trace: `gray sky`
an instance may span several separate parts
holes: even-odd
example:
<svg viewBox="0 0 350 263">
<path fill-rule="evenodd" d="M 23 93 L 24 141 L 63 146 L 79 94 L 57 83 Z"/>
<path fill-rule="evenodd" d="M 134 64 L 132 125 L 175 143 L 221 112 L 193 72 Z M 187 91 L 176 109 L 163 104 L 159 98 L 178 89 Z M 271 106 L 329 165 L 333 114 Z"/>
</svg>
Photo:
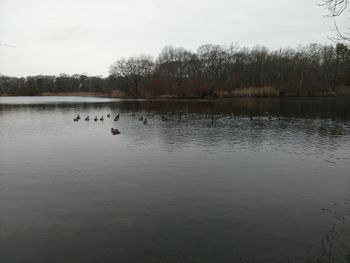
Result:
<svg viewBox="0 0 350 263">
<path fill-rule="evenodd" d="M 0 73 L 4 75 L 19 76 L 66 73 L 71 74 L 107 75 L 109 66 L 120 57 L 144 53 L 156 56 L 165 45 L 181 46 L 195 51 L 201 44 L 224 44 L 237 43 L 242 46 L 264 45 L 271 49 L 289 46 L 295 47 L 299 44 L 319 43 L 324 44 L 332 43 L 326 36 L 332 36 L 334 27 L 332 19 L 324 17 L 326 10 L 318 6 L 319 1 L 315 0 L 122 0 L 0 0 Z M 338 23 L 342 28 L 347 21 L 344 16 L 338 19 Z"/>
</svg>

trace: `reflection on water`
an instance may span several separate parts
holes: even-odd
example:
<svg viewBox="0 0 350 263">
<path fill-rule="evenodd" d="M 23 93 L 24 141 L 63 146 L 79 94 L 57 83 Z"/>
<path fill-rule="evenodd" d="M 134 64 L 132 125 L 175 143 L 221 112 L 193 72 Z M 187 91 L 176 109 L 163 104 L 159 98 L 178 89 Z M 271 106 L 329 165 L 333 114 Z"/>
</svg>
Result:
<svg viewBox="0 0 350 263">
<path fill-rule="evenodd" d="M 336 204 L 337 213 L 346 218 L 349 212 L 347 203 L 350 191 L 350 99 L 246 99 L 215 101 L 128 101 L 88 98 L 42 98 L 0 98 L 0 188 L 0 255 L 8 262 L 255 262 L 301 262 L 319 249 L 322 240 L 334 222 L 325 209 Z M 104 122 L 84 121 L 85 115 L 106 117 Z M 111 127 L 120 129 L 121 134 L 113 136 L 110 131 Z M 78 123 L 72 120 L 78 113 L 83 117 Z M 118 113 L 122 115 L 117 123 L 112 119 Z M 147 125 L 138 120 L 140 116 L 147 118 Z M 349 225 L 344 219 L 344 232 L 348 231 Z M 346 236 L 342 235 L 342 242 L 347 243 Z M 107 113 L 112 113 L 112 118 L 106 118 Z M 162 121 L 164 115 L 168 121 Z"/>
<path fill-rule="evenodd" d="M 82 111 L 92 108 L 102 108 L 106 107 L 124 112 L 137 112 L 141 111 L 148 112 L 157 112 L 161 113 L 181 111 L 185 113 L 227 114 L 231 113 L 249 115 L 258 115 L 267 112 L 274 115 L 282 116 L 308 118 L 326 118 L 350 120 L 350 98 L 288 98 L 280 99 L 276 98 L 270 99 L 240 99 L 214 100 L 174 100 L 170 101 L 164 100 L 125 100 L 104 98 L 74 97 L 0 97 L 0 108 L 5 109 L 23 107 L 51 109 L 56 108 L 66 108 L 70 110 L 74 108 L 78 111 Z"/>
</svg>

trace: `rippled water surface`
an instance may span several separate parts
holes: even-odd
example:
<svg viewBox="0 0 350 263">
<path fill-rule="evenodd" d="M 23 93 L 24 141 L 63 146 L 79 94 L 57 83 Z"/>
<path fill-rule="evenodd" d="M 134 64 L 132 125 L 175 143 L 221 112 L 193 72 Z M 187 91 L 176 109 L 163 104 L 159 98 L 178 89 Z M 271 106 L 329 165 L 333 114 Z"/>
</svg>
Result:
<svg viewBox="0 0 350 263">
<path fill-rule="evenodd" d="M 330 234 L 340 263 L 349 249 L 350 175 L 350 98 L 314 99 L 245 99 L 214 101 L 125 101 L 97 98 L 55 97 L 1 97 L 0 102 L 0 262 L 305 262 L 322 250 L 322 242 L 327 245 Z M 117 127 L 122 134 L 113 136 L 109 130 Z M 92 121 L 95 116 L 104 116 L 104 121 Z M 77 123 L 72 120 L 78 113 L 82 118 Z M 117 123 L 112 120 L 119 112 L 121 117 Z M 138 119 L 142 116 L 147 119 L 147 125 Z M 83 119 L 88 115 L 92 118 L 88 123 Z M 113 118 L 105 117 L 110 112 Z"/>
</svg>

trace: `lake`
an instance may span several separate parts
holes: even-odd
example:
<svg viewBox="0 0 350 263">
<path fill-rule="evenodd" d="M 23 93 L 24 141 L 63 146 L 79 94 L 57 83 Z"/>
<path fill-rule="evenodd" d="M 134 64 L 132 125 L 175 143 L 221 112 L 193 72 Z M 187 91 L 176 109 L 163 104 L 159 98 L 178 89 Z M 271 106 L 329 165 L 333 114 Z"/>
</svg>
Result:
<svg viewBox="0 0 350 263">
<path fill-rule="evenodd" d="M 0 97 L 0 262 L 233 262 L 312 262 L 330 250 L 338 262 L 345 262 L 345 256 L 350 250 L 350 98 L 292 98 L 270 99 L 190 100 L 122 100 L 102 98 L 64 97 Z M 104 116 L 104 121 L 93 121 L 94 116 Z M 121 134 L 113 135 L 110 128 L 117 128 Z M 78 114 L 82 117 L 78 122 L 72 121 Z M 141 116 L 148 119 L 146 124 L 139 120 Z M 119 113 L 119 121 L 112 120 Z M 88 114 L 91 121 L 83 121 Z"/>
</svg>

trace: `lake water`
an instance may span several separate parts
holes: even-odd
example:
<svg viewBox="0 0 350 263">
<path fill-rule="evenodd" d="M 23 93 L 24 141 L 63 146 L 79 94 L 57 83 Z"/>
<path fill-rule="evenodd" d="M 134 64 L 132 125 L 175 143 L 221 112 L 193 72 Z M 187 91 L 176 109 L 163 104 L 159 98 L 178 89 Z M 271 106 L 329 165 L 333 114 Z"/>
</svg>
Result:
<svg viewBox="0 0 350 263">
<path fill-rule="evenodd" d="M 349 251 L 350 177 L 350 98 L 276 99 L 242 99 L 211 101 L 161 100 L 153 101 L 68 97 L 0 97 L 0 262 L 254 262 L 303 262 L 326 251 L 329 244 L 333 244 L 332 252 L 339 262 L 345 262 L 345 254 Z M 121 135 L 111 135 L 111 127 L 120 129 Z M 92 117 L 104 115 L 105 120 L 94 122 Z M 82 118 L 77 123 L 72 120 L 78 113 Z M 115 123 L 112 118 L 119 113 L 121 119 Z M 147 118 L 147 125 L 139 120 L 140 115 Z M 88 114 L 91 119 L 88 123 L 84 119 Z M 105 116 L 109 113 L 113 114 L 110 119 Z"/>
</svg>

